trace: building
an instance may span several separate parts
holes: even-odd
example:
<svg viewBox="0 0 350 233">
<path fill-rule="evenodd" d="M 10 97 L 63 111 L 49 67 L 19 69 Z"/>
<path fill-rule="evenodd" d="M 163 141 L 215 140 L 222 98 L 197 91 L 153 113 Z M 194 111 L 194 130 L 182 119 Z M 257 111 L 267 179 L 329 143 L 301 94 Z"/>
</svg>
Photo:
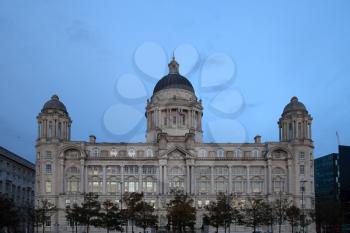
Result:
<svg viewBox="0 0 350 233">
<path fill-rule="evenodd" d="M 33 203 L 34 199 L 35 172 L 35 165 L 19 156 L 0 146 L 0 193 L 4 194 L 12 198 L 17 206 L 21 206 L 28 203 Z"/>
<path fill-rule="evenodd" d="M 20 211 L 24 211 L 28 209 L 34 207 L 34 197 L 35 175 L 35 165 L 10 151 L 0 146 L 0 193 L 12 199 Z M 32 230 L 31 227 L 26 226 L 24 220 L 24 213 L 20 213 L 22 216 L 22 221 L 20 225 L 17 229 L 18 232 L 27 232 Z"/>
<path fill-rule="evenodd" d="M 196 98 L 194 87 L 187 79 L 179 74 L 179 66 L 174 57 L 169 66 L 169 74 L 159 80 L 154 89 L 153 94 L 146 104 L 146 115 L 147 126 L 145 143 L 115 143 L 97 142 L 95 136 L 90 136 L 90 141 L 71 141 L 70 137 L 72 121 L 64 104 L 54 95 L 43 107 L 37 118 L 38 123 L 37 156 L 37 172 L 36 193 L 38 199 L 47 199 L 61 210 L 51 218 L 51 230 L 56 233 L 70 230 L 65 219 L 64 209 L 66 205 L 82 201 L 82 192 L 97 192 L 101 199 L 119 200 L 123 192 L 144 192 L 146 200 L 154 205 L 159 215 L 160 229 L 166 226 L 167 222 L 165 209 L 167 201 L 172 197 L 170 189 L 181 189 L 192 196 L 198 209 L 197 228 L 201 227 L 201 217 L 203 206 L 216 199 L 216 194 L 220 192 L 233 193 L 237 201 L 244 201 L 247 197 L 256 196 L 272 200 L 282 193 L 299 207 L 303 204 L 305 209 L 313 209 L 314 204 L 313 143 L 311 135 L 312 118 L 304 105 L 294 96 L 286 106 L 278 122 L 279 142 L 262 142 L 260 136 L 256 136 L 253 143 L 203 143 L 202 119 L 203 111 L 202 102 Z M 252 230 L 238 225 L 236 230 L 240 232 L 248 232 Z M 289 232 L 287 224 L 283 232 Z M 309 225 L 309 232 L 313 232 Z"/>
<path fill-rule="evenodd" d="M 328 155 L 315 159 L 315 194 L 316 198 L 323 199 L 339 200 L 340 191 L 339 168 L 339 156 L 336 152 Z"/>
<path fill-rule="evenodd" d="M 350 173 L 349 169 L 350 165 L 350 146 L 339 145 L 338 149 L 338 153 L 334 153 L 315 159 L 315 193 L 317 206 L 319 206 L 318 211 L 323 211 L 323 209 L 328 209 L 330 205 L 334 208 L 326 212 L 331 216 L 325 216 L 329 218 L 335 215 L 334 211 L 338 205 L 341 211 L 341 227 L 337 224 L 333 226 L 328 226 L 327 230 L 331 230 L 333 232 L 338 232 L 341 228 L 343 232 L 350 232 Z M 320 225 L 319 220 L 317 225 Z M 324 206 L 325 204 L 329 206 Z"/>
</svg>

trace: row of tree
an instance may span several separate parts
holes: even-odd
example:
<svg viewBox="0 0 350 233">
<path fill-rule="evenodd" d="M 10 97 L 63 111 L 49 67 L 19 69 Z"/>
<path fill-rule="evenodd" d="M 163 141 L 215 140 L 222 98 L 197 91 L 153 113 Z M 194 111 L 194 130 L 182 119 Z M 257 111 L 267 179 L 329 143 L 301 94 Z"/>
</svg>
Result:
<svg viewBox="0 0 350 233">
<path fill-rule="evenodd" d="M 9 232 L 7 233 L 22 231 L 33 232 L 34 213 L 34 209 L 32 204 L 28 202 L 24 203 L 20 206 L 17 206 L 12 199 L 8 196 L 0 193 L 0 232 Z"/>
<path fill-rule="evenodd" d="M 281 233 L 281 227 L 287 222 L 290 224 L 292 233 L 293 233 L 297 226 L 305 227 L 314 221 L 314 213 L 310 211 L 306 214 L 301 210 L 286 199 L 281 197 L 270 203 L 262 199 L 252 198 L 248 199 L 247 203 L 241 204 L 237 203 L 233 204 L 229 202 L 233 199 L 224 194 L 218 194 L 216 202 L 212 202 L 207 206 L 205 207 L 206 213 L 203 218 L 203 224 L 215 227 L 217 232 L 220 227 L 224 227 L 225 231 L 229 228 L 231 224 L 242 225 L 253 228 L 253 232 L 256 232 L 257 228 L 261 226 L 268 226 L 273 233 L 273 226 L 278 226 L 278 232 Z"/>
<path fill-rule="evenodd" d="M 248 199 L 244 204 L 236 202 L 232 202 L 232 197 L 222 193 L 217 196 L 217 200 L 205 206 L 202 227 L 211 226 L 218 232 L 219 228 L 230 229 L 231 224 L 242 225 L 252 228 L 254 232 L 261 226 L 268 226 L 272 229 L 273 226 L 278 226 L 278 232 L 281 232 L 281 226 L 288 222 L 292 228 L 292 233 L 297 226 L 305 227 L 314 220 L 314 214 L 310 213 L 306 214 L 286 199 L 281 197 L 270 203 L 257 198 Z M 109 200 L 104 201 L 102 204 L 98 201 L 98 195 L 93 193 L 84 194 L 84 201 L 80 204 L 75 203 L 71 206 L 67 206 L 65 210 L 66 214 L 66 218 L 70 225 L 73 233 L 78 231 L 79 226 L 84 226 L 87 233 L 89 233 L 91 226 L 106 229 L 107 233 L 111 231 L 124 231 L 128 232 L 128 222 L 131 226 L 131 231 L 134 232 L 134 225 L 143 229 L 151 228 L 158 229 L 158 218 L 153 205 L 147 203 L 144 199 L 143 193 L 126 193 L 123 198 L 124 208 L 120 208 L 118 204 Z M 37 233 L 40 227 L 45 232 L 46 224 L 50 219 L 53 214 L 57 213 L 58 209 L 52 204 L 44 199 L 36 209 L 30 208 L 24 208 L 20 211 L 9 198 L 0 195 L 0 231 L 5 230 L 8 232 L 16 232 L 16 226 L 21 222 L 25 222 L 30 227 L 37 226 Z M 169 231 L 176 232 L 193 232 L 196 222 L 196 209 L 194 206 L 194 201 L 190 196 L 179 191 L 173 191 L 174 198 L 168 202 L 166 208 L 168 223 L 167 227 Z"/>
<path fill-rule="evenodd" d="M 79 205 L 75 203 L 73 206 L 67 206 L 66 211 L 66 218 L 72 228 L 72 232 L 78 232 L 78 226 L 86 226 L 86 232 L 89 233 L 91 226 L 106 229 L 107 233 L 111 231 L 118 231 L 122 232 L 124 230 L 123 226 L 128 227 L 128 222 L 131 222 L 132 232 L 134 232 L 134 225 L 142 228 L 145 232 L 147 228 L 157 227 L 158 217 L 154 214 L 155 210 L 154 207 L 143 199 L 143 193 L 126 193 L 123 199 L 126 207 L 125 209 L 121 208 L 115 203 L 109 200 L 103 201 L 102 206 L 98 200 L 98 195 L 93 193 L 84 194 L 84 201 Z"/>
</svg>

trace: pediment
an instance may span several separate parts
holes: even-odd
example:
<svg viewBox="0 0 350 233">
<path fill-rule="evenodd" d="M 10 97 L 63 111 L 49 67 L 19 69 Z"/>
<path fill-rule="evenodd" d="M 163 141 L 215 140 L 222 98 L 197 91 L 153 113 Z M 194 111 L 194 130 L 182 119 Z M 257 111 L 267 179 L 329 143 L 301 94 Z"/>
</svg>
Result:
<svg viewBox="0 0 350 233">
<path fill-rule="evenodd" d="M 176 146 L 163 153 L 162 158 L 178 160 L 181 159 L 185 159 L 194 158 L 194 156 L 188 151 L 181 147 L 177 146 Z"/>
</svg>

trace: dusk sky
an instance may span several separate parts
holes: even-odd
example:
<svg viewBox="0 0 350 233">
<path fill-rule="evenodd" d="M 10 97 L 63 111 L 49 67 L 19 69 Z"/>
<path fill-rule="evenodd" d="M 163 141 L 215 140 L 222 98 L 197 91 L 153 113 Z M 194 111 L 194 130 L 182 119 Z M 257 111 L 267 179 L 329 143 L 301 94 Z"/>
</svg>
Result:
<svg viewBox="0 0 350 233">
<path fill-rule="evenodd" d="M 204 102 L 204 141 L 227 142 L 252 142 L 255 135 L 262 135 L 262 141 L 278 141 L 277 122 L 285 106 L 294 95 L 305 105 L 313 118 L 312 135 L 315 145 L 315 157 L 338 151 L 336 131 L 338 131 L 341 144 L 350 145 L 350 113 L 349 109 L 350 95 L 350 1 L 209 1 L 93 1 L 1 0 L 0 5 L 0 145 L 34 162 L 37 131 L 36 117 L 44 104 L 53 94 L 57 94 L 66 106 L 72 120 L 72 140 L 88 140 L 89 134 L 94 134 L 99 142 L 144 141 L 145 122 L 144 111 L 147 99 L 152 95 L 154 85 L 167 71 L 166 65 L 174 54 L 180 65 L 180 72 L 191 81 L 199 98 Z"/>
</svg>

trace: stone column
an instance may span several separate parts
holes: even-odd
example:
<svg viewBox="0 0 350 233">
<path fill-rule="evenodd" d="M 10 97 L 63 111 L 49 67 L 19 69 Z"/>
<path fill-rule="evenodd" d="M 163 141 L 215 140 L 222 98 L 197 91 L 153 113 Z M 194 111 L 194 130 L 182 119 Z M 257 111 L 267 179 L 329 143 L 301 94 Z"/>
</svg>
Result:
<svg viewBox="0 0 350 233">
<path fill-rule="evenodd" d="M 195 175 L 196 176 L 195 172 L 196 168 L 195 166 L 191 166 L 191 174 L 192 182 L 191 180 L 192 188 L 192 194 L 196 194 L 196 179 Z"/>
<path fill-rule="evenodd" d="M 103 186 L 102 184 L 103 192 L 102 190 L 103 194 L 106 194 L 106 165 L 102 165 L 103 177 Z"/>
<path fill-rule="evenodd" d="M 158 188 L 158 193 L 160 196 L 163 192 L 162 177 L 163 171 L 162 166 L 159 166 L 158 169 L 158 185 L 157 190 Z"/>
<path fill-rule="evenodd" d="M 214 194 L 215 194 L 216 190 L 214 184 L 214 166 L 209 167 L 211 168 L 211 193 Z"/>
<path fill-rule="evenodd" d="M 288 178 L 287 183 L 287 191 L 290 195 L 292 192 L 292 164 L 290 159 L 288 159 L 287 164 L 287 180 Z"/>
<path fill-rule="evenodd" d="M 271 160 L 268 160 L 268 181 L 267 179 L 268 185 L 268 194 L 271 194 L 272 192 L 272 173 L 271 164 Z"/>
<path fill-rule="evenodd" d="M 228 187 L 228 191 L 229 189 L 228 194 L 232 193 L 232 167 L 230 164 L 228 167 L 229 176 L 228 183 L 229 181 Z"/>
<path fill-rule="evenodd" d="M 168 178 L 167 169 L 167 165 L 165 165 L 164 168 L 164 184 L 163 182 L 164 186 L 164 194 L 167 194 L 168 192 Z"/>
<path fill-rule="evenodd" d="M 265 194 L 268 194 L 269 186 L 269 178 L 268 169 L 268 165 L 265 165 L 265 178 L 264 187 L 265 185 L 264 190 Z"/>
<path fill-rule="evenodd" d="M 85 192 L 85 187 L 84 182 L 85 184 L 84 174 L 84 170 L 85 168 L 84 163 L 85 163 L 84 159 L 81 159 L 80 162 L 80 192 L 83 193 Z"/>
<path fill-rule="evenodd" d="M 249 172 L 250 168 L 249 166 L 246 166 L 247 172 L 247 193 L 251 193 L 251 189 L 250 178 L 250 170 Z"/>
<path fill-rule="evenodd" d="M 65 191 L 65 183 L 64 168 L 64 159 L 60 159 L 60 165 L 61 181 L 61 193 L 64 193 Z"/>
<path fill-rule="evenodd" d="M 186 191 L 187 193 L 191 193 L 190 188 L 190 166 L 188 165 L 186 165 Z"/>
<path fill-rule="evenodd" d="M 89 188 L 90 188 L 88 184 L 88 179 L 89 175 L 88 171 L 88 167 L 89 166 L 85 165 L 85 175 L 84 179 L 85 187 L 85 191 L 86 193 L 90 191 Z"/>
<path fill-rule="evenodd" d="M 139 185 L 139 190 L 137 191 L 142 192 L 143 192 L 142 179 L 142 166 L 140 165 L 138 166 L 139 172 L 139 183 L 138 187 Z"/>
<path fill-rule="evenodd" d="M 124 180 L 124 165 L 122 165 L 120 166 L 121 172 L 121 184 L 122 184 L 121 188 L 121 192 L 123 193 L 125 188 L 123 187 L 125 187 Z"/>
</svg>

